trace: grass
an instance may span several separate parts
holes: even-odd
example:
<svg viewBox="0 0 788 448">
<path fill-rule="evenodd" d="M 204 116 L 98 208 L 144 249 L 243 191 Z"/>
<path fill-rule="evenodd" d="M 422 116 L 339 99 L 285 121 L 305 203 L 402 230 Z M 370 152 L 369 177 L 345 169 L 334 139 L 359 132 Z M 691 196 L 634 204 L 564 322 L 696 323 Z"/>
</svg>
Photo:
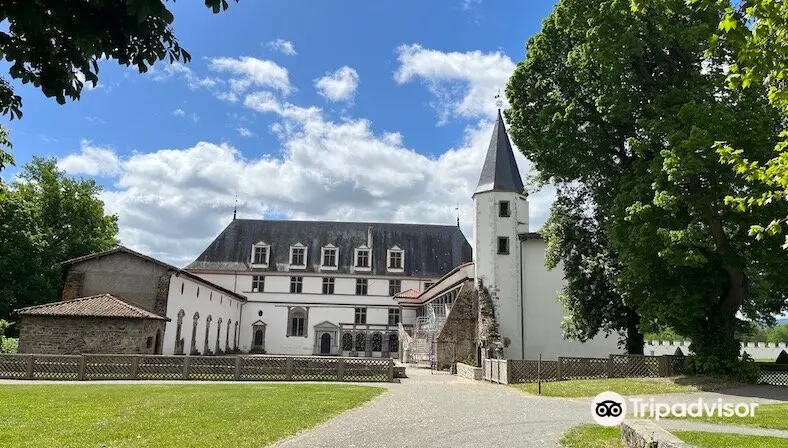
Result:
<svg viewBox="0 0 788 448">
<path fill-rule="evenodd" d="M 755 408 L 754 417 L 709 417 L 705 416 L 701 417 L 687 417 L 686 420 L 690 420 L 701 421 L 719 424 L 756 427 L 773 429 L 788 430 L 788 404 L 775 404 L 771 405 L 760 405 Z"/>
<path fill-rule="evenodd" d="M 65 384 L 61 385 L 0 385 L 0 437 L 3 446 L 24 447 L 58 446 L 63 447 L 103 446 L 120 447 L 171 447 L 222 446 L 230 441 L 234 447 L 261 447 L 325 421 L 348 409 L 359 405 L 382 393 L 384 388 L 346 385 L 291 384 L 265 385 L 256 384 L 146 385 Z"/>
<path fill-rule="evenodd" d="M 675 378 L 625 378 L 582 380 L 573 380 L 542 383 L 542 395 L 552 397 L 593 397 L 604 391 L 613 391 L 623 395 L 653 395 L 657 394 L 691 392 L 721 390 L 736 387 L 735 383 L 717 379 L 701 377 L 677 377 Z M 512 386 L 531 394 L 538 394 L 537 383 L 523 383 Z"/>
<path fill-rule="evenodd" d="M 735 448 L 782 448 L 786 446 L 786 439 L 774 437 L 755 436 L 689 431 L 673 431 L 675 435 L 684 441 L 698 448 L 716 448 L 720 447 Z M 568 448 L 624 448 L 619 427 L 606 428 L 598 425 L 589 424 L 577 426 L 565 432 L 561 441 L 561 446 Z"/>
</svg>

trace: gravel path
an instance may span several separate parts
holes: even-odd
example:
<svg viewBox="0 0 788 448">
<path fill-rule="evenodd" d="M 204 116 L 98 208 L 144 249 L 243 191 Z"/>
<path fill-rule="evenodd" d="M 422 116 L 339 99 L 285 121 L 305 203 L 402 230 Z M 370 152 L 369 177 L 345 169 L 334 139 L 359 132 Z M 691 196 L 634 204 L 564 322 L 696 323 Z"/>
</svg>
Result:
<svg viewBox="0 0 788 448">
<path fill-rule="evenodd" d="M 429 371 L 408 368 L 408 379 L 403 379 L 402 383 L 387 385 L 389 392 L 361 407 L 347 412 L 311 430 L 279 443 L 279 447 L 403 447 L 419 446 L 450 447 L 492 447 L 507 446 L 530 447 L 556 447 L 563 431 L 578 424 L 591 422 L 589 399 L 569 400 L 528 396 L 510 387 L 462 379 L 455 376 L 441 374 L 431 375 Z"/>
</svg>

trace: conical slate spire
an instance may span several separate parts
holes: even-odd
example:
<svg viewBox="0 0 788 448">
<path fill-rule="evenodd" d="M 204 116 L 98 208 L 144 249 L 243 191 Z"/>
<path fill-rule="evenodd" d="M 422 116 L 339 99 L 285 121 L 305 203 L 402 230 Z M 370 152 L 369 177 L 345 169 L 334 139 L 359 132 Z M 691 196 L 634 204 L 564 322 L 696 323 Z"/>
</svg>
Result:
<svg viewBox="0 0 788 448">
<path fill-rule="evenodd" d="M 523 193 L 524 187 L 514 156 L 513 150 L 508 137 L 501 113 L 499 108 L 497 118 L 477 188 L 476 193 L 488 191 L 507 191 Z"/>
</svg>

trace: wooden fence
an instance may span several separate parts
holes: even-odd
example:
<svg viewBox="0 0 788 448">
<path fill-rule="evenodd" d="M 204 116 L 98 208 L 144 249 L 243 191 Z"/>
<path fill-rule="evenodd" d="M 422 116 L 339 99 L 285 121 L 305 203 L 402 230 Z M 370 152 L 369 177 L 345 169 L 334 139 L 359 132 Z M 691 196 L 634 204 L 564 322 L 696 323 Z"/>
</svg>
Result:
<svg viewBox="0 0 788 448">
<path fill-rule="evenodd" d="M 57 380 L 191 380 L 258 381 L 305 381 L 392 382 L 394 377 L 394 359 L 383 359 L 336 357 L 277 356 L 261 355 L 215 357 L 211 356 L 112 355 L 51 355 L 29 354 L 0 354 L 0 379 Z"/>
</svg>

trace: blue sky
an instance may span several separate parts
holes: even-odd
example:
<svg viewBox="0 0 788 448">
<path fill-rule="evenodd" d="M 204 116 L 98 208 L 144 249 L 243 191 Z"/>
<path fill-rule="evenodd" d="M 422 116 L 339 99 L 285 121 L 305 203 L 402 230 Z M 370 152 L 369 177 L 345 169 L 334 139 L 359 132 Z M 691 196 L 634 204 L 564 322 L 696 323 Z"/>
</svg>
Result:
<svg viewBox="0 0 788 448">
<path fill-rule="evenodd" d="M 72 175 L 94 177 L 105 186 L 107 211 L 119 214 L 122 243 L 180 265 L 190 262 L 231 219 L 234 196 L 237 191 L 240 217 L 453 223 L 458 203 L 464 232 L 471 239 L 471 193 L 476 184 L 495 111 L 494 97 L 525 53 L 525 43 L 553 7 L 552 1 L 494 2 L 488 0 L 279 2 L 243 0 L 217 16 L 197 2 L 168 3 L 176 18 L 175 29 L 181 43 L 194 57 L 189 65 L 158 64 L 145 76 L 106 60 L 101 66 L 99 87 L 83 90 L 82 100 L 61 106 L 30 86 L 15 86 L 23 98 L 23 120 L 9 123 L 18 165 L 26 163 L 33 155 L 58 157 L 61 167 Z M 549 209 L 551 190 L 532 194 L 532 230 L 539 228 Z M 521 173 L 528 173 L 528 162 L 519 157 Z"/>
</svg>

